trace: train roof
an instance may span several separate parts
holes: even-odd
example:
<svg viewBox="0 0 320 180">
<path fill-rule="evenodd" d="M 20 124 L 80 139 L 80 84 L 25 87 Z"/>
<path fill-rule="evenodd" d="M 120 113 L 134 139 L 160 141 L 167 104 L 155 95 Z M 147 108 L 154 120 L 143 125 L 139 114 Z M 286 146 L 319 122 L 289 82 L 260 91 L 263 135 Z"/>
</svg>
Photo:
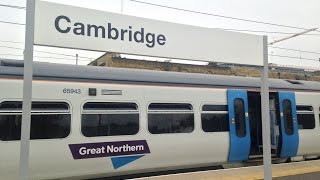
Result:
<svg viewBox="0 0 320 180">
<path fill-rule="evenodd" d="M 81 66 L 61 64 L 38 62 L 34 62 L 33 71 L 34 79 L 49 80 L 47 79 L 54 80 L 76 81 L 85 82 L 106 82 L 132 84 L 158 84 L 170 86 L 186 86 L 209 87 L 222 87 L 245 88 L 253 88 L 260 89 L 261 82 L 260 78 L 218 75 L 198 74 L 192 73 L 170 72 L 132 69 L 107 67 L 85 66 Z M 297 90 L 320 91 L 320 82 L 277 79 L 269 79 L 270 89 L 287 90 Z M 23 74 L 23 61 L 4 59 L 0 59 L 0 77 L 5 77 L 22 78 Z"/>
</svg>

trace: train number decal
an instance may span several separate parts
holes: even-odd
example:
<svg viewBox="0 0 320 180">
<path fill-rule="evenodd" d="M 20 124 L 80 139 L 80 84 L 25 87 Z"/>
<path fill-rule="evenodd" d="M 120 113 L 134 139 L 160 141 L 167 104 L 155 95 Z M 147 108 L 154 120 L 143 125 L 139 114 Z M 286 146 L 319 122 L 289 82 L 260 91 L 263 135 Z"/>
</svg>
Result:
<svg viewBox="0 0 320 180">
<path fill-rule="evenodd" d="M 81 89 L 66 88 L 64 88 L 63 91 L 63 93 L 68 94 L 81 94 Z"/>
<path fill-rule="evenodd" d="M 150 150 L 146 140 L 136 140 L 132 141 L 125 141 L 103 142 L 94 143 L 72 144 L 68 144 L 72 155 L 75 160 L 79 159 L 98 158 L 107 157 L 111 157 L 111 161 L 114 168 L 115 169 L 119 168 L 136 160 L 150 153 Z"/>
</svg>

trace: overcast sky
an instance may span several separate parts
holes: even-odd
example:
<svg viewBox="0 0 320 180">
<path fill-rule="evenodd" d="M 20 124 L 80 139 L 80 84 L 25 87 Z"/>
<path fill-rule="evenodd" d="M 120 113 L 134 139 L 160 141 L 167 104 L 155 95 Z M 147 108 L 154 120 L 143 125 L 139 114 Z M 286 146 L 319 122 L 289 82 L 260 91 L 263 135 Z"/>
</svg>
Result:
<svg viewBox="0 0 320 180">
<path fill-rule="evenodd" d="M 147 2 L 186 9 L 246 19 L 300 27 L 305 28 L 320 28 L 320 13 L 319 9 L 320 5 L 320 0 L 220 0 L 140 0 Z M 124 14 L 159 20 L 212 28 L 238 29 L 243 30 L 272 31 L 294 33 L 301 32 L 302 30 L 246 22 L 191 13 L 157 7 L 124 0 Z M 2 41 L 11 41 L 24 42 L 24 35 L 25 27 L 21 25 L 13 25 L 0 23 L 0 58 L 21 59 L 23 50 L 2 47 L 7 46 L 17 48 L 24 48 L 23 43 L 11 43 Z M 72 55 L 79 54 L 80 57 L 88 57 L 94 59 L 103 54 L 103 52 L 95 52 L 43 47 L 36 46 L 35 49 L 35 60 L 40 61 L 75 64 L 75 57 L 62 56 L 38 52 L 39 51 L 47 51 Z M 275 44 L 274 46 L 288 48 L 310 51 L 320 52 L 320 32 L 312 32 L 308 34 L 317 34 L 315 35 L 305 35 L 301 36 Z M 121 0 L 48 0 L 48 1 L 112 12 L 121 13 Z M 269 62 L 279 64 L 302 66 L 313 68 L 320 68 L 320 63 L 316 61 L 292 58 L 274 57 L 269 57 Z M 12 22 L 25 23 L 25 10 L 13 9 L 0 6 L 0 21 L 8 21 Z M 320 54 L 313 54 L 269 48 L 269 53 L 277 55 L 299 57 L 317 60 L 320 58 Z M 0 0 L 0 4 L 25 6 L 27 0 Z M 265 33 L 254 33 L 251 34 L 268 35 L 269 41 L 279 39 L 290 35 Z M 87 58 L 79 58 L 81 66 L 86 64 L 91 60 Z M 53 59 L 49 57 L 61 58 L 63 59 Z"/>
</svg>

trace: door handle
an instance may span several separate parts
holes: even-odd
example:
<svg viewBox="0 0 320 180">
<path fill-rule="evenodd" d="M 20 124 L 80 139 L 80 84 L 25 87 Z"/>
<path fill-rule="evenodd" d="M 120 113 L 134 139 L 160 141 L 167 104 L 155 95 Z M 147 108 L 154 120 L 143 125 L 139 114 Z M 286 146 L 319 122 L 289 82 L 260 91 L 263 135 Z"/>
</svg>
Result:
<svg viewBox="0 0 320 180">
<path fill-rule="evenodd" d="M 235 119 L 236 118 L 232 117 L 232 124 L 235 124 Z"/>
</svg>

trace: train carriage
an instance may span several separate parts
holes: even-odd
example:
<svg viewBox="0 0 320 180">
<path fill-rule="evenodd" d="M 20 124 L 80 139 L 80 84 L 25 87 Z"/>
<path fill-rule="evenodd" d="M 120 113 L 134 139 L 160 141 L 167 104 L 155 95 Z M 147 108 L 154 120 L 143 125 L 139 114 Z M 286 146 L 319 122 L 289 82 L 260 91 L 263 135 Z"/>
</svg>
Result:
<svg viewBox="0 0 320 180">
<path fill-rule="evenodd" d="M 235 162 L 247 162 L 254 158 L 262 157 L 262 144 L 260 79 L 256 78 L 182 73 L 99 67 L 90 67 L 34 62 L 34 68 L 30 152 L 30 179 L 99 178 L 200 167 L 204 167 Z M 280 159 L 298 159 L 317 158 L 320 153 L 320 130 L 319 126 L 320 82 L 274 79 L 270 79 L 270 101 L 271 147 L 272 157 Z M 0 60 L 0 169 L 1 179 L 17 179 L 19 166 L 21 117 L 22 112 L 23 62 L 12 60 Z"/>
</svg>

